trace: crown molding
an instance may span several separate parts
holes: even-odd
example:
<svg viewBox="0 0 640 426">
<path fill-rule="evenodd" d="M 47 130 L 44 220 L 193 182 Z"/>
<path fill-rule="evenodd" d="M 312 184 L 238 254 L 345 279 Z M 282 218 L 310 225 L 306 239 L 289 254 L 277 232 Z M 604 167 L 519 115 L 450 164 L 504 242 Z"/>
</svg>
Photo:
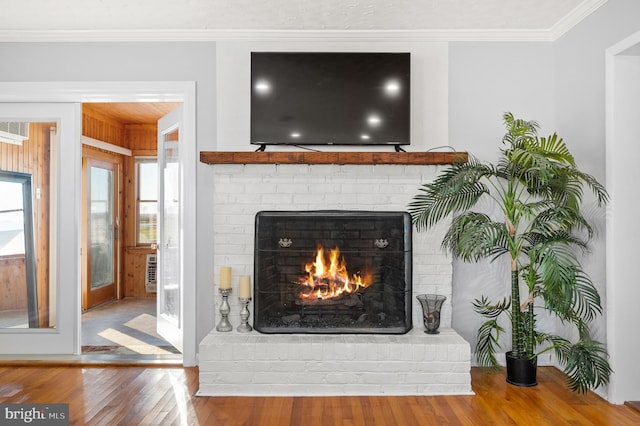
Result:
<svg viewBox="0 0 640 426">
<path fill-rule="evenodd" d="M 262 41 L 277 41 L 290 42 L 313 41 L 352 42 L 417 42 L 440 41 L 486 41 L 519 42 L 550 42 L 555 41 L 609 0 L 587 0 L 582 3 L 552 27 L 547 29 L 471 29 L 427 30 L 254 30 L 177 29 L 169 30 L 91 30 L 0 30 L 0 42 L 196 42 L 241 41 L 249 42 Z"/>
<path fill-rule="evenodd" d="M 581 3 L 569 13 L 548 30 L 550 37 L 553 41 L 557 40 L 574 27 L 581 22 L 592 13 L 605 4 L 609 0 L 589 0 Z"/>
<path fill-rule="evenodd" d="M 198 42 L 235 41 L 323 41 L 346 42 L 360 41 L 379 42 L 470 41 L 552 41 L 547 30 L 199 30 L 178 30 L 0 30 L 0 42 Z"/>
</svg>

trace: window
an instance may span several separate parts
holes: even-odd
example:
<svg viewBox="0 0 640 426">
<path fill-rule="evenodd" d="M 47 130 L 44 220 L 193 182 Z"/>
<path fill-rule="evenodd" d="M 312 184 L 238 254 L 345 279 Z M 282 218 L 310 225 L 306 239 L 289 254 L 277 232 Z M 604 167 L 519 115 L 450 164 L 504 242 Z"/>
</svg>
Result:
<svg viewBox="0 0 640 426">
<path fill-rule="evenodd" d="M 136 210 L 137 216 L 137 245 L 149 245 L 157 243 L 158 205 L 158 178 L 157 159 L 154 157 L 135 157 L 136 171 L 136 202 L 137 206 Z"/>
<path fill-rule="evenodd" d="M 3 261 L 0 267 L 0 274 L 3 278 L 4 303 L 0 303 L 0 317 L 3 323 L 0 327 L 5 328 L 25 327 L 40 328 L 37 291 L 36 261 L 34 235 L 32 188 L 32 175 L 18 172 L 0 171 L 0 257 Z"/>
<path fill-rule="evenodd" d="M 0 194 L 4 194 L 0 198 L 0 256 L 25 255 L 25 235 L 24 231 L 25 223 L 25 214 L 23 206 L 23 187 L 22 183 L 7 177 L 0 176 Z"/>
</svg>

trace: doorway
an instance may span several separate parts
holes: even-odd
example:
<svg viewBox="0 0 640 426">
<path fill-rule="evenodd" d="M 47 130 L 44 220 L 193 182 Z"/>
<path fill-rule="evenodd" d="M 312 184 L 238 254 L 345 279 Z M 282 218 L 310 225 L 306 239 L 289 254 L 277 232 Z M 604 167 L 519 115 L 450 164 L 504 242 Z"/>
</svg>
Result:
<svg viewBox="0 0 640 426">
<path fill-rule="evenodd" d="M 169 102 L 103 102 L 82 104 L 83 140 L 83 211 L 87 212 L 83 224 L 83 264 L 81 345 L 82 355 L 110 354 L 119 355 L 161 356 L 168 355 L 173 359 L 179 351 L 157 333 L 156 302 L 157 295 L 156 266 L 158 237 L 160 224 L 158 220 L 158 200 L 159 176 L 157 166 L 157 123 L 160 118 L 176 108 L 181 103 Z"/>
<path fill-rule="evenodd" d="M 610 377 L 607 399 L 612 403 L 621 404 L 627 401 L 635 401 L 636 406 L 640 406 L 640 389 L 638 385 L 640 374 L 635 356 L 640 348 L 636 322 L 631 314 L 637 310 L 636 302 L 640 297 L 640 288 L 637 284 L 635 241 L 640 237 L 640 226 L 636 216 L 640 205 L 635 184 L 637 161 L 640 150 L 637 134 L 637 125 L 640 114 L 640 31 L 606 50 L 606 180 L 610 198 L 607 210 L 607 275 L 606 280 L 607 348 L 614 373 Z"/>
<path fill-rule="evenodd" d="M 0 82 L 0 113 L 15 119 L 24 116 L 27 120 L 35 114 L 39 118 L 48 117 L 56 119 L 60 125 L 56 139 L 60 141 L 59 150 L 51 151 L 52 158 L 60 158 L 54 162 L 60 165 L 60 171 L 54 177 L 60 181 L 55 184 L 69 190 L 57 191 L 56 208 L 52 203 L 52 231 L 59 240 L 48 272 L 57 279 L 49 301 L 49 305 L 57 307 L 54 320 L 57 328 L 52 332 L 29 334 L 16 332 L 0 333 L 1 348 L 6 349 L 5 353 L 19 358 L 31 354 L 50 359 L 52 354 L 80 355 L 81 279 L 80 273 L 81 169 L 80 130 L 81 104 L 92 102 L 180 102 L 184 105 L 183 128 L 184 143 L 180 161 L 183 179 L 181 183 L 182 196 L 183 224 L 181 231 L 184 243 L 181 251 L 183 292 L 181 318 L 184 324 L 183 331 L 184 349 L 182 359 L 184 366 L 195 366 L 197 349 L 196 298 L 196 176 L 197 156 L 196 133 L 196 81 L 139 81 L 133 82 L 93 81 L 71 82 Z M 51 111 L 37 112 L 33 104 L 48 105 Z"/>
</svg>

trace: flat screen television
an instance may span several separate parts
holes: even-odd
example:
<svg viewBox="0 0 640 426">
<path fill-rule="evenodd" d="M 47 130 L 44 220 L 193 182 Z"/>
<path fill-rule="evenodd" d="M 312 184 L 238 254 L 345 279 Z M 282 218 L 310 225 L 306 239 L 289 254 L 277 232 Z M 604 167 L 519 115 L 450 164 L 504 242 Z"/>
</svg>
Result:
<svg viewBox="0 0 640 426">
<path fill-rule="evenodd" d="M 361 53 L 251 52 L 251 144 L 263 145 L 326 145 L 395 145 L 410 145 L 410 53 Z"/>
</svg>

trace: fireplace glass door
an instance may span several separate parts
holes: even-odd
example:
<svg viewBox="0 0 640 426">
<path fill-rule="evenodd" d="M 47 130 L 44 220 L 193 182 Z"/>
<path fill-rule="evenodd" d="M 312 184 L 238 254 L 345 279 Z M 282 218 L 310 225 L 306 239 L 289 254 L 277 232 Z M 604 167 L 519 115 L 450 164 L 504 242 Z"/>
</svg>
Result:
<svg viewBox="0 0 640 426">
<path fill-rule="evenodd" d="M 326 211 L 266 211 L 256 214 L 254 314 L 254 328 L 263 333 L 316 333 L 401 334 L 411 330 L 411 221 L 407 212 Z"/>
</svg>

